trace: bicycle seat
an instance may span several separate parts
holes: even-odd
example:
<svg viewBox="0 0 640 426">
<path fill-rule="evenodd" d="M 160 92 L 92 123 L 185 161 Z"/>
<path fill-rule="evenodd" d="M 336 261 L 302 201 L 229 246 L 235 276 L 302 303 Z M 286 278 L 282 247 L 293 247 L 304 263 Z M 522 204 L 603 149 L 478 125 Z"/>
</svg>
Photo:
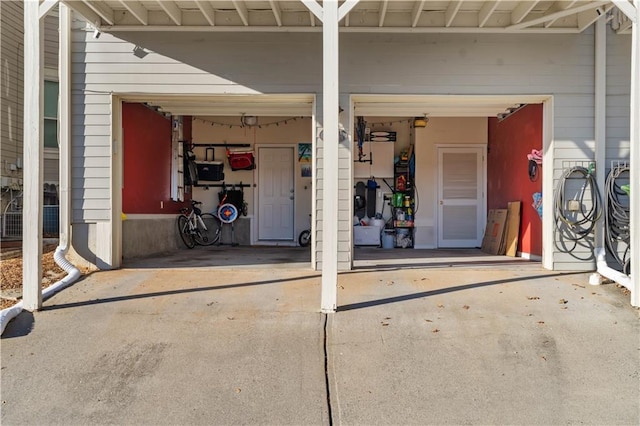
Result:
<svg viewBox="0 0 640 426">
<path fill-rule="evenodd" d="M 191 204 L 194 205 L 198 205 L 203 203 L 198 201 L 192 200 L 191 199 Z"/>
<path fill-rule="evenodd" d="M 180 211 L 180 213 L 185 214 L 187 213 L 189 209 L 187 208 L 181 208 Z"/>
</svg>

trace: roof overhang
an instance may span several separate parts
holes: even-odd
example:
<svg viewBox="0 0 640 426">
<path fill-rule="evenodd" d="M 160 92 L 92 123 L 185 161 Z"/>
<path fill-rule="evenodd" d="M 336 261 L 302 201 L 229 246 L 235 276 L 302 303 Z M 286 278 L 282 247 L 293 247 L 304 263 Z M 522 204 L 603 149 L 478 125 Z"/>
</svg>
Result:
<svg viewBox="0 0 640 426">
<path fill-rule="evenodd" d="M 405 1 L 383 0 L 349 0 L 349 7 L 340 23 L 340 32 L 431 33 L 580 33 L 591 25 L 601 16 L 606 14 L 615 30 L 622 32 L 630 32 L 631 20 L 615 6 L 625 7 L 629 0 L 584 0 L 536 1 L 490 0 L 486 1 L 470 0 L 448 1 L 424 0 Z M 157 0 L 153 1 L 123 0 L 61 0 L 84 18 L 92 26 L 104 32 L 133 31 L 158 31 L 287 32 L 321 32 L 322 24 L 312 11 L 315 0 L 188 0 Z M 55 0 L 41 0 L 44 7 Z"/>
</svg>

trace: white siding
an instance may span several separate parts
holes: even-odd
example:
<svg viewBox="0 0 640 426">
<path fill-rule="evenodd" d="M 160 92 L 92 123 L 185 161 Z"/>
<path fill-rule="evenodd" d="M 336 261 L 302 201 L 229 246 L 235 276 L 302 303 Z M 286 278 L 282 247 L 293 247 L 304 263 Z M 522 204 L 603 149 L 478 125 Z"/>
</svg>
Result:
<svg viewBox="0 0 640 426">
<path fill-rule="evenodd" d="M 58 7 L 56 6 L 44 19 L 44 66 L 47 68 L 58 69 L 59 43 L 59 28 Z"/>
<path fill-rule="evenodd" d="M 0 135 L 1 157 L 3 162 L 1 174 L 4 184 L 21 183 L 22 175 L 22 170 L 12 171 L 5 164 L 16 164 L 17 159 L 22 158 L 23 148 L 23 23 L 23 6 L 21 1 L 0 1 L 0 117 Z M 4 208 L 4 204 L 0 207 Z"/>
<path fill-rule="evenodd" d="M 427 34 L 405 35 L 341 34 L 341 102 L 349 93 L 424 94 L 544 94 L 554 96 L 554 141 L 556 160 L 551 166 L 555 177 L 561 173 L 564 162 L 593 159 L 594 122 L 594 34 L 590 29 L 579 35 L 527 35 Z M 321 34 L 141 33 L 117 34 L 122 40 L 105 33 L 96 41 L 88 31 L 76 30 L 73 39 L 73 124 L 73 167 L 81 169 L 92 164 L 110 165 L 110 94 L 180 94 L 317 93 L 316 110 L 322 126 Z M 623 133 L 629 114 L 625 109 L 624 88 L 628 86 L 628 75 L 625 71 L 629 49 L 628 36 L 609 37 L 610 56 L 619 58 L 620 66 L 613 64 L 609 80 L 609 139 Z M 108 177 L 88 179 L 79 176 L 74 182 L 74 219 L 88 222 L 105 220 L 110 216 L 100 209 L 83 210 L 81 203 L 88 198 L 107 201 L 110 196 Z M 349 266 L 351 206 L 350 188 L 340 190 L 339 256 L 341 270 Z M 317 161 L 316 214 L 320 218 L 324 195 L 322 191 L 323 149 L 319 144 L 315 152 Z M 340 148 L 340 179 L 351 180 L 351 150 L 345 146 Z M 559 254 L 554 257 L 556 268 L 585 268 L 584 262 Z M 134 44 L 143 46 L 152 52 L 141 60 L 131 54 Z M 610 158 L 624 155 L 624 142 L 606 152 Z M 316 259 L 321 261 L 322 229 L 318 221 Z"/>
</svg>

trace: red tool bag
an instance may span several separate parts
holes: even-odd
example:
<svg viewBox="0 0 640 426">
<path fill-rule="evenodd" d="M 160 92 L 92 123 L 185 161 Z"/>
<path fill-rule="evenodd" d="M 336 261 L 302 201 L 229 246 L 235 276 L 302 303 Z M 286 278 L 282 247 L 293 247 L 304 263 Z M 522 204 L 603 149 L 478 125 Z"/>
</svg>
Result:
<svg viewBox="0 0 640 426">
<path fill-rule="evenodd" d="M 233 171 L 242 170 L 251 170 L 255 169 L 255 162 L 254 153 L 251 151 L 241 151 L 243 152 L 236 151 L 234 152 L 227 150 L 227 156 L 231 170 Z"/>
</svg>

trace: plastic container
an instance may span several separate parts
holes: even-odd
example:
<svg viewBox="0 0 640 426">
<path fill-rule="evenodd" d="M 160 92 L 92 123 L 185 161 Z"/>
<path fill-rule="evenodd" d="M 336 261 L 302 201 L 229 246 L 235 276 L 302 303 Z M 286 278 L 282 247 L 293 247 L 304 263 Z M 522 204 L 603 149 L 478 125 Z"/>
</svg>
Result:
<svg viewBox="0 0 640 426">
<path fill-rule="evenodd" d="M 406 177 L 403 175 L 399 175 L 396 181 L 396 190 L 399 191 L 405 191 L 406 189 Z"/>
<path fill-rule="evenodd" d="M 385 249 L 393 249 L 394 247 L 395 235 L 395 230 L 393 229 L 385 229 L 382 234 L 382 248 Z"/>
</svg>

